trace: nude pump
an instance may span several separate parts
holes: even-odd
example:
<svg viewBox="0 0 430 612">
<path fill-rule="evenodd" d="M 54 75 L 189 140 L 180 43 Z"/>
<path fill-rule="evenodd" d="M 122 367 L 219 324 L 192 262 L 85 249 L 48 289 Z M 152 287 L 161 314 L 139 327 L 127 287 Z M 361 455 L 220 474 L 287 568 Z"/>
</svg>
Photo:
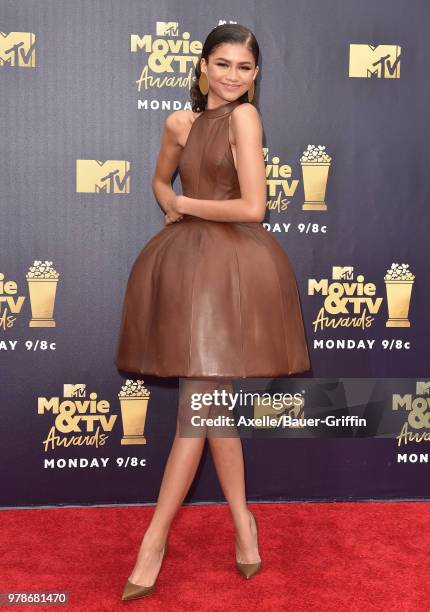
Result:
<svg viewBox="0 0 430 612">
<path fill-rule="evenodd" d="M 128 578 L 122 595 L 122 600 L 131 600 L 138 599 L 145 596 L 152 594 L 155 590 L 158 576 L 153 584 L 149 586 L 145 586 L 139 585 L 132 583 Z M 164 546 L 163 557 L 163 561 L 166 554 L 168 547 L 167 541 Z"/>
<path fill-rule="evenodd" d="M 249 579 L 257 573 L 261 569 L 262 565 L 261 561 L 254 563 L 241 563 L 236 560 L 236 566 L 241 575 L 245 578 Z M 256 517 L 251 513 L 250 513 L 254 520 L 257 532 L 257 541 L 258 539 L 258 523 Z"/>
</svg>

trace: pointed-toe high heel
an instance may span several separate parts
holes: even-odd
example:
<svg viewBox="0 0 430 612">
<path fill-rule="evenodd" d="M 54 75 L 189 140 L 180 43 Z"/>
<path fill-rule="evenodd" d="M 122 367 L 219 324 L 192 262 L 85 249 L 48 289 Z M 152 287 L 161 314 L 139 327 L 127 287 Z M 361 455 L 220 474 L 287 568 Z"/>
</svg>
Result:
<svg viewBox="0 0 430 612">
<path fill-rule="evenodd" d="M 261 561 L 254 563 L 241 563 L 236 560 L 236 567 L 240 573 L 244 578 L 249 579 L 257 573 L 262 567 L 262 563 Z M 250 512 L 254 520 L 256 528 L 257 534 L 257 541 L 258 539 L 258 523 L 256 517 Z"/>
<path fill-rule="evenodd" d="M 144 586 L 132 583 L 128 578 L 123 591 L 122 598 L 124 601 L 137 599 L 151 594 L 155 591 L 156 585 L 158 579 L 158 575 L 157 578 L 153 584 L 149 586 Z M 164 546 L 163 557 L 163 563 L 168 547 L 167 541 Z"/>
</svg>

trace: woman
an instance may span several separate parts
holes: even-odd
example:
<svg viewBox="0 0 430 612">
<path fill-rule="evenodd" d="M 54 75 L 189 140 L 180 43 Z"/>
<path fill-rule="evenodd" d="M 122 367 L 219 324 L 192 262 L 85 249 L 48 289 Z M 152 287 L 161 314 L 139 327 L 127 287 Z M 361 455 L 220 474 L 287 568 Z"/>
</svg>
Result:
<svg viewBox="0 0 430 612">
<path fill-rule="evenodd" d="M 283 376 L 309 369 L 309 359 L 295 277 L 288 258 L 276 240 L 261 225 L 266 209 L 266 178 L 262 147 L 262 126 L 258 112 L 251 102 L 254 96 L 254 82 L 258 73 L 259 47 L 253 33 L 242 25 L 228 24 L 216 27 L 208 35 L 195 71 L 196 81 L 191 89 L 192 109 L 173 112 L 166 119 L 160 151 L 152 184 L 154 193 L 165 213 L 165 227 L 148 242 L 133 264 L 127 285 L 115 364 L 122 370 L 144 374 L 179 377 L 179 402 L 176 435 L 166 466 L 155 511 L 143 538 L 136 563 L 124 589 L 123 599 L 135 599 L 153 592 L 167 546 L 167 536 L 171 523 L 193 480 L 207 436 L 220 484 L 229 506 L 236 533 L 236 567 L 245 578 L 249 578 L 262 568 L 258 545 L 257 524 L 246 503 L 242 446 L 236 430 L 193 428 L 190 421 L 192 395 L 223 390 L 232 392 L 234 378 Z M 232 414 L 227 407 L 213 404 L 198 415 Z M 172 177 L 178 166 L 184 195 L 176 195 L 171 186 Z"/>
</svg>

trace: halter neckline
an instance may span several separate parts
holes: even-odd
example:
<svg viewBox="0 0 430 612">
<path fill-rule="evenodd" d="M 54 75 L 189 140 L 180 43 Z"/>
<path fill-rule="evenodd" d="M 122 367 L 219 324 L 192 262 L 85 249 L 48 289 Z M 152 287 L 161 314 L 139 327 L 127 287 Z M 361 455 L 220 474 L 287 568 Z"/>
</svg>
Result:
<svg viewBox="0 0 430 612">
<path fill-rule="evenodd" d="M 222 116 L 226 114 L 232 110 L 239 103 L 239 99 L 223 104 L 215 108 L 205 109 L 201 114 L 207 117 L 212 118 Z"/>
</svg>

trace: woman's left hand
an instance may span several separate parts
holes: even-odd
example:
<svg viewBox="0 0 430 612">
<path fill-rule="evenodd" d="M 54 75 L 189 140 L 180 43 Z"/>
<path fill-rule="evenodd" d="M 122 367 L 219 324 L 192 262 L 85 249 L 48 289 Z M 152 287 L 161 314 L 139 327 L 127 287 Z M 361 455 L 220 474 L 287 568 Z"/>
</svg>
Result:
<svg viewBox="0 0 430 612">
<path fill-rule="evenodd" d="M 179 210 L 181 205 L 181 201 L 182 195 L 177 195 L 175 194 L 168 203 L 167 207 L 167 211 L 165 215 L 165 221 L 166 225 L 179 221 L 183 218 L 183 214 Z"/>
<path fill-rule="evenodd" d="M 165 224 L 168 225 L 178 221 L 182 220 L 183 216 L 173 212 L 167 212 L 169 213 L 165 214 Z"/>
</svg>

